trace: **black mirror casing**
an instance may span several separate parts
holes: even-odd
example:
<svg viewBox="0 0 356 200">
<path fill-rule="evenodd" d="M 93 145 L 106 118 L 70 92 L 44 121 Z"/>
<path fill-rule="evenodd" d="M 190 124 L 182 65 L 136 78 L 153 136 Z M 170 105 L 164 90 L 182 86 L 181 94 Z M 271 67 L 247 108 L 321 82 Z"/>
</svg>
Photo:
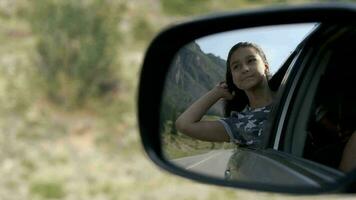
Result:
<svg viewBox="0 0 356 200">
<path fill-rule="evenodd" d="M 278 7 L 259 10 L 225 14 L 208 17 L 177 25 L 162 31 L 152 42 L 148 48 L 144 60 L 140 79 L 138 99 L 138 117 L 140 133 L 143 145 L 146 152 L 151 160 L 160 167 L 174 174 L 201 182 L 232 187 L 274 192 L 306 194 L 333 193 L 349 191 L 356 191 L 348 186 L 353 183 L 356 176 L 356 172 L 350 173 L 347 177 L 333 184 L 328 185 L 322 188 L 313 188 L 295 187 L 297 188 L 280 187 L 264 184 L 253 184 L 237 182 L 229 182 L 222 180 L 214 179 L 210 177 L 188 172 L 172 164 L 165 159 L 162 152 L 159 123 L 160 119 L 160 108 L 166 75 L 170 65 L 176 53 L 181 47 L 195 39 L 211 34 L 237 29 L 271 25 L 275 25 L 295 23 L 319 22 L 323 24 L 352 24 L 356 18 L 356 4 L 322 4 L 318 5 L 313 5 L 293 7 Z"/>
</svg>

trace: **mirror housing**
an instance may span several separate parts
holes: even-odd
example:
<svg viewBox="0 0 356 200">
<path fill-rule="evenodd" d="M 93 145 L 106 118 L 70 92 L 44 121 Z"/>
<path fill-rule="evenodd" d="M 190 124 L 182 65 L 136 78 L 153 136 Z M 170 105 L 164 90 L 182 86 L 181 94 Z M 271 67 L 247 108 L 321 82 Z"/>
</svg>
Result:
<svg viewBox="0 0 356 200">
<path fill-rule="evenodd" d="M 293 7 L 280 7 L 235 13 L 231 13 L 207 17 L 188 22 L 171 27 L 161 32 L 152 42 L 148 48 L 145 56 L 141 73 L 138 98 L 138 116 L 139 126 L 142 143 L 147 154 L 152 161 L 160 167 L 174 174 L 201 182 L 231 187 L 273 192 L 307 194 L 312 194 L 338 192 L 356 192 L 350 186 L 354 181 L 356 172 L 352 172 L 342 179 L 334 183 L 325 185 L 317 188 L 311 187 L 287 187 L 271 185 L 263 183 L 250 183 L 235 181 L 226 181 L 187 171 L 167 161 L 163 154 L 159 125 L 161 104 L 165 80 L 167 74 L 171 63 L 179 49 L 188 43 L 198 38 L 212 34 L 232 30 L 272 25 L 278 25 L 296 23 L 303 23 L 318 22 L 324 24 L 354 24 L 353 20 L 356 18 L 356 8 L 355 4 L 323 4 L 319 5 L 313 5 Z"/>
</svg>

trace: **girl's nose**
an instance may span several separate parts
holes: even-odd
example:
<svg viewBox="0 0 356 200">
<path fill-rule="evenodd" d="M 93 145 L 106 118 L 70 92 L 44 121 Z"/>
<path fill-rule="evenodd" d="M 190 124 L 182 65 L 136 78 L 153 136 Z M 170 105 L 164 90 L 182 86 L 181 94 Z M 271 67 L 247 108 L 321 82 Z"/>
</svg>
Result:
<svg viewBox="0 0 356 200">
<path fill-rule="evenodd" d="M 243 64 L 241 68 L 242 68 L 242 72 L 248 72 L 249 71 L 249 67 L 245 64 Z"/>
</svg>

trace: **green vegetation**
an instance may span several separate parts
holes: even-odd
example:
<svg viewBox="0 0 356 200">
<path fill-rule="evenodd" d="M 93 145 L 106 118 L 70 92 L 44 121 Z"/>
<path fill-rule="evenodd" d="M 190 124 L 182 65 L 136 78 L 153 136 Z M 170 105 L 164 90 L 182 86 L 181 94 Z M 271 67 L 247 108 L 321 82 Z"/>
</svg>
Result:
<svg viewBox="0 0 356 200">
<path fill-rule="evenodd" d="M 134 20 L 133 27 L 134 38 L 138 41 L 136 42 L 146 42 L 152 38 L 156 32 L 153 25 L 143 16 L 141 18 L 141 16 Z"/>
<path fill-rule="evenodd" d="M 186 15 L 191 15 L 209 11 L 209 4 L 211 4 L 212 3 L 206 0 L 193 0 L 195 1 L 187 0 L 161 0 L 161 4 L 163 8 L 163 9 L 167 14 Z"/>
<path fill-rule="evenodd" d="M 188 15 L 196 15 L 213 11 L 232 10 L 240 9 L 250 7 L 259 7 L 264 5 L 277 4 L 293 4 L 309 2 L 321 2 L 317 0 L 308 0 L 310 1 L 302 0 L 220 0 L 222 1 L 207 0 L 160 0 L 163 10 L 166 14 L 173 15 L 183 16 Z"/>
<path fill-rule="evenodd" d="M 31 184 L 30 193 L 35 196 L 39 196 L 46 199 L 59 199 L 64 197 L 65 195 L 64 189 L 62 183 L 55 180 L 50 180 L 52 181 L 41 181 L 35 182 Z"/>
<path fill-rule="evenodd" d="M 96 1 L 84 4 L 80 1 L 72 1 L 68 0 L 56 1 L 36 0 L 33 6 L 33 11 L 30 18 L 33 32 L 36 34 L 38 40 L 37 47 L 37 52 L 39 53 L 38 72 L 44 80 L 43 85 L 47 95 L 51 100 L 58 104 L 73 108 L 85 104 L 89 99 L 106 95 L 112 92 L 117 88 L 118 80 L 113 70 L 113 66 L 118 67 L 114 60 L 117 56 L 118 41 L 119 37 L 116 23 L 119 23 L 119 18 L 112 6 L 104 1 Z"/>
</svg>

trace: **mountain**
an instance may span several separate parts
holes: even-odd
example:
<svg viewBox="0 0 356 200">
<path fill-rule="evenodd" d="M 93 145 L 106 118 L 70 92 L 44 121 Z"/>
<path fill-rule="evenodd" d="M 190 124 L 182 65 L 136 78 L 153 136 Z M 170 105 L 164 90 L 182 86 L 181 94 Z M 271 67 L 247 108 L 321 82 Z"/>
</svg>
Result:
<svg viewBox="0 0 356 200">
<path fill-rule="evenodd" d="M 226 61 L 210 53 L 208 54 L 203 52 L 197 43 L 192 42 L 181 49 L 177 54 L 170 67 L 166 81 L 162 104 L 161 120 L 170 120 L 175 121 L 176 117 L 181 113 L 196 100 L 203 95 L 221 81 L 225 80 Z M 208 113 L 210 114 L 219 115 L 222 113 L 222 104 L 220 103 L 210 109 Z"/>
</svg>

